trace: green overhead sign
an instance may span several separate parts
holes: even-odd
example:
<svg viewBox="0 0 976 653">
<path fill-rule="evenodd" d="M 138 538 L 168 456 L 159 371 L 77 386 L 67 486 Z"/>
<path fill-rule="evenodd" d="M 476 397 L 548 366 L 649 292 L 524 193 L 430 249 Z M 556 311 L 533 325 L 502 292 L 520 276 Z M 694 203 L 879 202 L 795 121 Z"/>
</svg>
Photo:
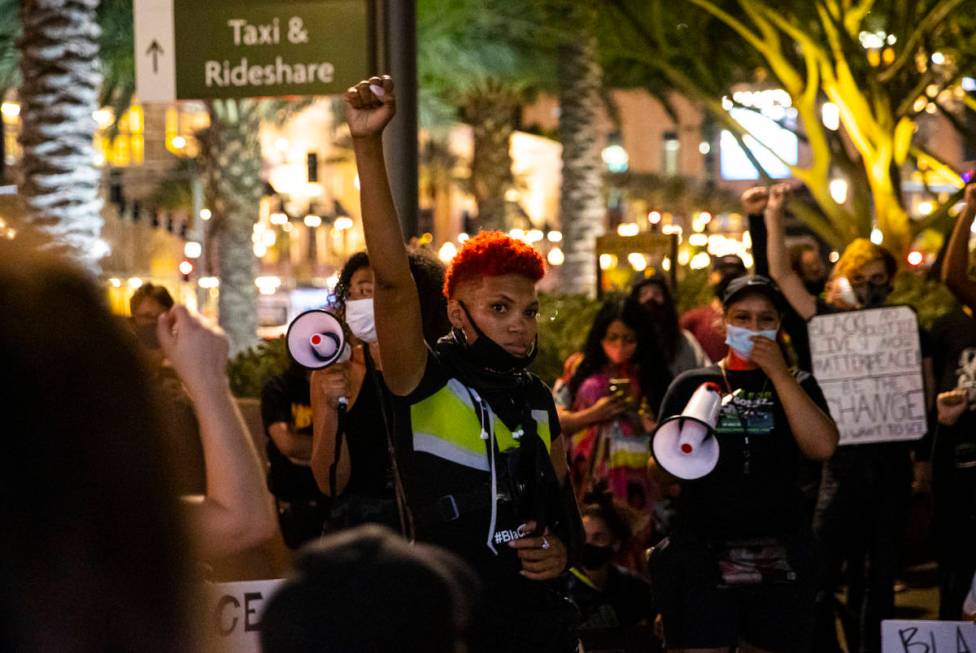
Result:
<svg viewBox="0 0 976 653">
<path fill-rule="evenodd" d="M 338 94 L 375 71 L 373 64 L 373 25 L 369 0 L 135 0 L 135 54 L 137 66 L 137 93 L 142 101 L 170 101 L 176 99 L 192 99 Z"/>
</svg>

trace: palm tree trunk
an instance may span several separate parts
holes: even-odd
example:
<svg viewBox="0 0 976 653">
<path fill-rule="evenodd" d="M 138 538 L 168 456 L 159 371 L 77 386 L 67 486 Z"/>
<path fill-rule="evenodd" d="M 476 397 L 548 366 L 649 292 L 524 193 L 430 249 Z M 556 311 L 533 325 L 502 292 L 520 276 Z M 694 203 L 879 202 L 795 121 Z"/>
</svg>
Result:
<svg viewBox="0 0 976 653">
<path fill-rule="evenodd" d="M 492 229 L 505 230 L 507 226 L 505 194 L 513 185 L 512 162 L 510 151 L 510 140 L 514 130 L 513 117 L 518 105 L 518 94 L 496 82 L 489 81 L 479 86 L 478 90 L 470 95 L 463 108 L 464 119 L 474 128 L 474 149 L 471 167 L 471 179 L 472 191 L 478 207 L 478 221 L 481 229 Z"/>
<path fill-rule="evenodd" d="M 211 124 L 201 140 L 203 147 L 201 155 L 206 183 L 207 202 L 212 213 L 210 237 L 216 248 L 215 256 L 220 283 L 219 304 L 219 323 L 229 337 L 232 356 L 256 344 L 257 317 L 255 275 L 256 264 L 252 240 L 253 228 L 259 218 L 259 204 L 264 188 L 260 177 L 261 155 L 259 140 L 260 103 L 254 100 L 216 100 L 209 104 Z"/>
<path fill-rule="evenodd" d="M 68 254 L 93 274 L 99 273 L 99 259 L 106 253 L 99 240 L 102 226 L 102 201 L 98 193 L 100 171 L 96 168 L 93 140 L 96 127 L 94 119 L 101 76 L 98 56 L 100 29 L 96 21 L 97 0 L 23 0 L 20 14 L 24 33 L 18 43 L 21 55 L 20 67 L 22 82 L 18 92 L 21 103 L 22 130 L 19 138 L 23 151 L 18 171 L 18 189 L 27 206 L 27 225 L 44 243 L 45 248 Z"/>
<path fill-rule="evenodd" d="M 596 238 L 604 230 L 605 206 L 603 195 L 603 165 L 599 148 L 599 133 L 597 129 L 601 104 L 602 70 L 597 57 L 597 43 L 592 28 L 596 16 L 594 6 L 573 2 L 570 19 L 578 36 L 561 47 L 558 72 L 560 111 L 559 132 L 562 145 L 562 182 L 560 202 L 560 223 L 563 235 L 565 261 L 561 273 L 562 291 L 593 296 L 597 287 Z"/>
</svg>

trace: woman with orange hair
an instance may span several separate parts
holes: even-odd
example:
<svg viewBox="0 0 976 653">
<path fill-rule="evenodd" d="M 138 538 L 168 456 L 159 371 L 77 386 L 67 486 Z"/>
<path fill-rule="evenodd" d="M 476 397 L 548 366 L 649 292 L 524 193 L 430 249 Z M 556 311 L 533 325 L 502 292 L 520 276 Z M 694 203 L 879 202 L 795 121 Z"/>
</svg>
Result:
<svg viewBox="0 0 976 653">
<path fill-rule="evenodd" d="M 344 100 L 360 177 L 364 230 L 374 274 L 374 306 L 376 330 L 384 364 L 384 381 L 395 396 L 395 454 L 417 539 L 438 544 L 460 555 L 476 570 L 485 585 L 485 606 L 472 638 L 472 649 L 489 651 L 576 651 L 575 609 L 546 583 L 566 570 L 570 553 L 581 539 L 581 523 L 567 475 L 566 454 L 553 401 L 546 385 L 526 369 L 536 355 L 538 301 L 535 285 L 546 273 L 543 258 L 528 245 L 497 232 L 481 233 L 467 241 L 447 269 L 443 290 L 452 331 L 431 350 L 424 345 L 418 291 L 409 271 L 406 251 L 386 176 L 381 136 L 395 112 L 393 81 L 388 77 L 374 77 L 349 89 Z"/>
</svg>

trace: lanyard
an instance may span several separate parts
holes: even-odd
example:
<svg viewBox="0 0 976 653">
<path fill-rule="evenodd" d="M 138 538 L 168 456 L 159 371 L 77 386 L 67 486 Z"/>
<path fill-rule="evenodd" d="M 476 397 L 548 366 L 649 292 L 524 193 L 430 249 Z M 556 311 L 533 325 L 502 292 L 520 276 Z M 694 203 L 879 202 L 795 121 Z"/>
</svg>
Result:
<svg viewBox="0 0 976 653">
<path fill-rule="evenodd" d="M 743 474 L 748 476 L 751 472 L 751 463 L 750 436 L 746 420 L 744 418 L 736 400 L 737 399 L 736 392 L 740 392 L 741 388 L 735 391 L 733 391 L 725 366 L 724 361 L 720 361 L 718 365 L 721 372 L 726 387 L 731 397 L 730 404 L 735 412 L 744 435 L 743 466 Z M 768 388 L 769 380 L 767 375 L 759 395 L 764 396 Z"/>
</svg>

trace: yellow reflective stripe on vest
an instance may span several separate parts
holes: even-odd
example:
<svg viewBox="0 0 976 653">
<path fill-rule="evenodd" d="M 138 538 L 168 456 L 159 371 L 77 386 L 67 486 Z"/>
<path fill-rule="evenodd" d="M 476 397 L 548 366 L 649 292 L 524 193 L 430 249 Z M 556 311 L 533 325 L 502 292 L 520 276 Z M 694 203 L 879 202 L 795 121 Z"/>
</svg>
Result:
<svg viewBox="0 0 976 653">
<path fill-rule="evenodd" d="M 451 378 L 446 385 L 429 397 L 411 406 L 411 416 L 414 450 L 431 454 L 468 467 L 485 471 L 489 470 L 485 441 L 481 437 L 481 426 L 478 414 L 464 385 L 459 380 Z M 504 452 L 518 446 L 511 432 L 498 417 L 493 415 L 494 434 L 500 451 Z M 537 432 L 548 450 L 551 445 L 551 433 L 548 411 L 534 410 L 530 413 L 536 424 Z"/>
</svg>

